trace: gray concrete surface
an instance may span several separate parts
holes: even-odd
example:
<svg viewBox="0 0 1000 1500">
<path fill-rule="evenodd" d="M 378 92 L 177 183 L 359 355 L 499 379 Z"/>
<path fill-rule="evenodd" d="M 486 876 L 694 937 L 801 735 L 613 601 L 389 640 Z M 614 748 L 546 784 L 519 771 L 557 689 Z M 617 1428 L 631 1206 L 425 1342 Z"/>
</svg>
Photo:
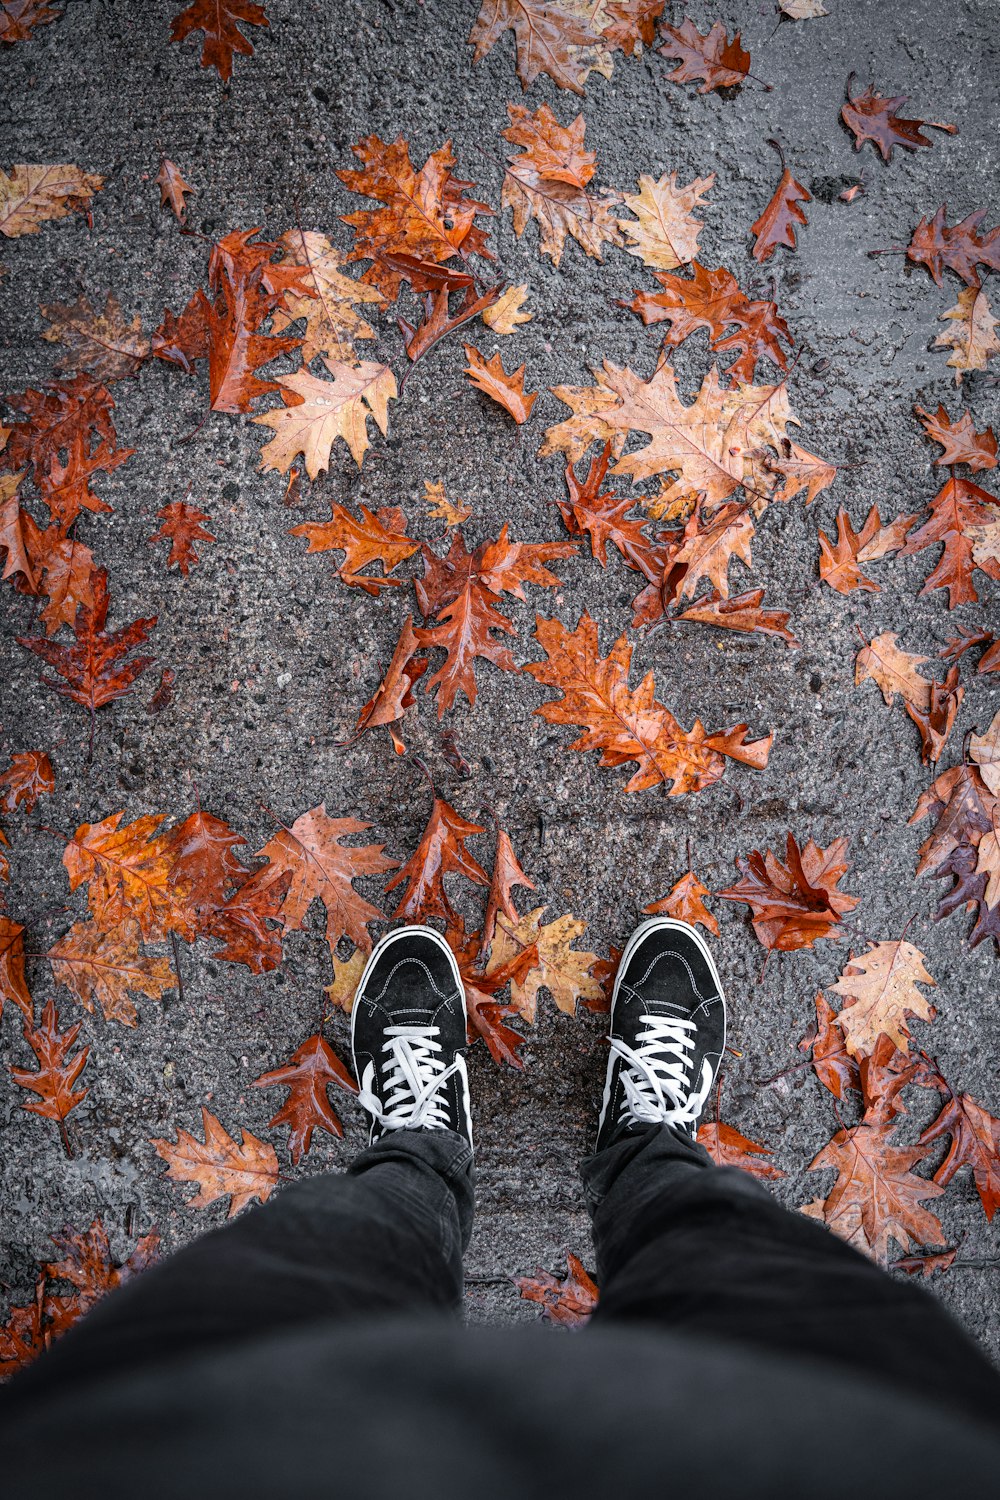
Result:
<svg viewBox="0 0 1000 1500">
<path fill-rule="evenodd" d="M 914 1030 L 959 1085 L 997 1109 L 996 952 L 964 947 L 965 918 L 933 923 L 934 884 L 913 879 L 919 832 L 905 823 L 928 779 L 910 721 L 852 682 L 857 633 L 896 629 L 907 648 L 933 654 L 956 624 L 980 625 L 996 599 L 948 615 L 944 595 L 917 598 L 927 558 L 879 566 L 883 592 L 842 598 L 817 584 L 817 532 L 844 503 L 859 524 L 873 501 L 893 516 L 933 495 L 932 452 L 911 415 L 912 402 L 962 408 L 934 334 L 960 288 L 868 250 L 905 242 L 918 220 L 945 200 L 953 217 L 995 206 L 998 100 L 995 7 L 986 0 L 830 0 L 827 19 L 776 27 L 773 7 L 732 0 L 723 16 L 741 28 L 759 78 L 731 98 L 668 84 L 660 57 L 619 61 L 612 84 L 594 75 L 582 102 L 540 80 L 526 97 L 568 121 L 582 106 L 601 184 L 632 190 L 637 171 L 718 174 L 701 241 L 704 262 L 729 266 L 747 289 L 774 288 L 801 355 L 789 382 L 804 445 L 842 465 L 836 483 L 813 508 L 775 507 L 761 525 L 753 578 L 792 612 L 804 649 L 684 625 L 636 642 L 636 662 L 679 716 L 777 731 L 766 773 L 731 767 L 722 786 L 686 800 L 622 793 L 626 777 L 566 748 L 571 736 L 531 715 L 547 694 L 530 679 L 482 668 L 475 712 L 461 706 L 450 719 L 475 775 L 461 783 L 444 762 L 432 702 L 422 696 L 412 738 L 447 797 L 472 818 L 494 805 L 551 911 L 583 915 L 602 953 L 683 871 L 690 838 L 698 871 L 716 889 L 729 882 L 735 855 L 785 839 L 851 835 L 854 943 L 909 934 L 939 981 L 937 1022 Z M 500 213 L 491 234 L 505 276 L 529 283 L 534 320 L 501 346 L 543 394 L 522 432 L 464 381 L 458 344 L 444 345 L 417 368 L 360 474 L 342 447 L 294 512 L 283 507 L 281 479 L 256 472 L 262 433 L 245 420 L 205 414 L 207 385 L 154 362 L 115 390 L 119 434 L 137 455 L 97 486 L 115 513 L 83 520 L 79 530 L 110 571 L 116 621 L 157 613 L 156 652 L 178 675 L 172 708 L 148 714 L 154 679 L 100 717 L 97 759 L 86 765 L 84 716 L 38 685 L 37 663 L 12 643 L 32 623 L 31 601 L 4 593 L 2 749 L 46 748 L 57 768 L 57 796 L 26 824 L 15 819 L 9 907 L 41 951 L 82 907 L 68 895 L 57 844 L 37 824 L 67 831 L 123 807 L 127 816 L 205 806 L 261 845 L 271 828 L 263 804 L 287 821 L 314 804 L 367 817 L 399 857 L 414 849 L 429 808 L 425 779 L 378 737 L 339 749 L 391 650 L 408 597 L 350 592 L 287 529 L 338 500 L 402 505 L 417 536 L 436 537 L 419 499 L 429 478 L 476 507 L 466 534 L 479 542 L 508 518 L 518 539 L 556 537 L 560 465 L 534 456 L 544 428 L 565 413 L 547 387 L 580 380 L 602 355 L 651 373 L 656 340 L 612 300 L 651 283 L 639 262 L 614 249 L 600 265 L 569 244 L 558 271 Z M 271 31 L 254 33 L 255 57 L 238 60 L 230 89 L 198 66 L 195 44 L 167 45 L 172 3 L 68 3 L 63 18 L 3 57 L 4 161 L 75 162 L 108 178 L 92 213 L 3 245 L 1 389 L 44 381 L 54 364 L 37 305 L 110 290 L 150 328 L 203 279 L 207 247 L 160 212 L 153 178 L 166 152 L 197 187 L 191 225 L 210 238 L 255 224 L 274 237 L 297 220 L 350 243 L 338 216 L 358 206 L 333 175 L 363 133 L 408 137 L 416 162 L 450 136 L 463 174 L 498 206 L 506 101 L 521 99 L 508 38 L 475 70 L 466 40 L 475 0 L 270 0 Z M 209 958 L 206 944 L 184 954 L 185 997 L 142 1003 L 134 1032 L 82 1015 L 92 1093 L 71 1124 L 78 1154 L 67 1161 L 54 1129 L 22 1110 L 20 1092 L 0 1073 L 1 1295 L 26 1301 L 50 1231 L 102 1215 L 118 1251 L 153 1223 L 172 1247 L 222 1220 L 222 1210 L 188 1211 L 183 1188 L 166 1182 L 148 1139 L 198 1125 L 200 1104 L 264 1136 L 278 1097 L 248 1087 L 314 1028 L 330 966 L 318 931 L 291 937 L 282 971 L 258 978 Z M 520 1074 L 496 1069 L 480 1047 L 471 1060 L 479 1149 L 481 1210 L 469 1258 L 471 1318 L 533 1319 L 505 1278 L 591 1249 L 575 1166 L 591 1139 L 603 1060 L 600 1017 L 566 1018 L 545 1001 Z M 837 1126 L 829 1098 L 807 1069 L 762 1084 L 794 1063 L 817 988 L 836 979 L 847 945 L 763 960 L 742 908 L 717 902 L 735 1048 L 725 1079 L 723 1116 L 774 1149 L 781 1201 L 797 1206 L 830 1182 L 805 1168 Z M 997 1356 L 997 1243 L 965 1172 L 939 1205 L 959 1264 L 932 1289 Z M 961 134 L 884 166 L 869 147 L 857 156 L 837 116 L 850 70 L 886 93 L 909 93 L 914 113 L 959 123 Z M 605 649 L 626 625 L 634 576 L 580 556 L 558 566 L 565 586 L 540 606 L 574 624 L 583 605 L 598 619 Z M 749 257 L 747 231 L 776 182 L 773 134 L 814 199 L 797 255 L 780 252 L 761 270 Z M 160 506 L 188 492 L 219 539 L 185 581 L 147 544 Z M 965 730 L 985 727 L 998 705 L 995 680 L 975 676 L 965 660 L 966 699 L 944 765 L 955 762 Z M 302 1171 L 341 1167 L 361 1140 L 361 1114 L 345 1102 L 346 1141 L 319 1140 Z M 961 391 L 979 426 L 1000 416 L 993 376 L 972 376 Z M 708 360 L 696 338 L 677 361 L 685 391 L 695 390 Z M 532 608 L 514 605 L 519 659 L 533 659 Z M 400 336 L 384 322 L 376 355 L 403 369 Z M 27 1062 L 13 1011 L 1 1029 L 6 1057 Z M 869 192 L 848 207 L 836 195 L 864 167 Z M 934 1102 L 920 1094 L 902 1132 L 912 1138 Z M 46 966 L 31 963 L 36 998 L 52 992 Z M 348 1026 L 338 1017 L 327 1034 L 345 1050 Z"/>
</svg>

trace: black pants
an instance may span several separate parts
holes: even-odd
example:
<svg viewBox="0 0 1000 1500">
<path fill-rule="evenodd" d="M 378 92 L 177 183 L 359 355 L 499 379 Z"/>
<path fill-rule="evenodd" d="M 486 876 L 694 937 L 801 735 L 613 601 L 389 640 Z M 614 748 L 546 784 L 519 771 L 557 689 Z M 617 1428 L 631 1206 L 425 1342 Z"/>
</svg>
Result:
<svg viewBox="0 0 1000 1500">
<path fill-rule="evenodd" d="M 781 1208 L 759 1183 L 735 1168 L 717 1168 L 702 1148 L 664 1126 L 635 1132 L 582 1166 L 594 1231 L 601 1295 L 595 1321 L 623 1320 L 750 1344 L 763 1351 L 810 1355 L 912 1388 L 989 1422 L 997 1421 L 1000 1377 L 954 1320 L 919 1286 L 899 1284 L 816 1222 Z M 185 1356 L 200 1348 L 225 1347 L 324 1318 L 370 1319 L 384 1314 L 459 1309 L 463 1295 L 462 1258 L 473 1220 L 474 1180 L 470 1147 L 454 1132 L 424 1130 L 388 1134 L 356 1158 L 346 1175 L 321 1175 L 293 1184 L 268 1204 L 203 1237 L 110 1296 L 7 1389 L 10 1396 L 37 1399 L 70 1383 Z"/>
</svg>

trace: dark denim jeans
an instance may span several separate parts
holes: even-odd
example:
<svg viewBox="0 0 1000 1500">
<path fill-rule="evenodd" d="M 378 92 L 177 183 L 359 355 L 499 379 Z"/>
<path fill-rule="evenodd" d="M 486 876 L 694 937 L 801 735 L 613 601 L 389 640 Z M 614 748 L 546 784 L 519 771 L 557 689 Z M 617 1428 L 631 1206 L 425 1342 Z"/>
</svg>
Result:
<svg viewBox="0 0 1000 1500">
<path fill-rule="evenodd" d="M 923 1391 L 994 1422 L 1000 1399 L 1000 1376 L 945 1310 L 920 1287 L 895 1281 L 816 1222 L 782 1208 L 758 1182 L 736 1168 L 718 1168 L 701 1147 L 667 1127 L 652 1126 L 632 1133 L 582 1165 L 584 1185 L 592 1218 L 601 1296 L 594 1322 L 631 1321 L 834 1362 Z M 394 1313 L 456 1312 L 463 1297 L 462 1258 L 473 1220 L 474 1173 L 469 1145 L 453 1132 L 420 1130 L 390 1133 L 358 1156 L 346 1174 L 316 1176 L 290 1186 L 265 1205 L 214 1231 L 112 1294 L 8 1388 L 11 1396 L 60 1387 L 63 1383 L 256 1337 L 322 1318 L 362 1319 Z"/>
</svg>

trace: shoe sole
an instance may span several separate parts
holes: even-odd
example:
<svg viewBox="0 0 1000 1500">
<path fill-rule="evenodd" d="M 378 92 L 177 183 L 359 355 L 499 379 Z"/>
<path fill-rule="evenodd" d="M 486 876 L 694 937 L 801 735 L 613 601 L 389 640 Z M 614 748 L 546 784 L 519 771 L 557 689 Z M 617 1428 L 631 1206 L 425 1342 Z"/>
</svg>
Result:
<svg viewBox="0 0 1000 1500">
<path fill-rule="evenodd" d="M 728 1027 L 727 1001 L 715 963 L 708 945 L 692 925 L 678 919 L 661 916 L 654 916 L 639 924 L 632 934 L 622 953 L 613 989 L 608 1028 L 613 1032 L 614 1014 L 622 977 L 636 949 L 652 931 L 675 931 L 683 933 L 694 941 L 707 963 L 719 996 L 723 1002 L 723 1036 L 720 1051 L 720 1063 L 725 1050 Z M 610 1103 L 611 1085 L 611 1070 L 609 1067 L 605 1085 L 598 1125 L 598 1137 L 603 1126 L 607 1109 Z"/>
<path fill-rule="evenodd" d="M 388 933 L 377 943 L 368 958 L 355 992 L 355 1002 L 352 1006 L 351 1019 L 351 1047 L 355 1078 L 358 1073 L 355 1054 L 355 1028 L 358 1009 L 356 1002 L 377 962 L 393 944 L 414 934 L 430 938 L 447 957 L 454 977 L 456 988 L 462 999 L 462 1014 L 468 1029 L 468 1006 L 461 973 L 451 948 L 438 930 L 424 924 L 411 924 Z M 464 1058 L 460 1056 L 466 1114 L 469 1121 L 470 1143 L 472 1145 L 471 1104 L 467 1071 Z"/>
</svg>

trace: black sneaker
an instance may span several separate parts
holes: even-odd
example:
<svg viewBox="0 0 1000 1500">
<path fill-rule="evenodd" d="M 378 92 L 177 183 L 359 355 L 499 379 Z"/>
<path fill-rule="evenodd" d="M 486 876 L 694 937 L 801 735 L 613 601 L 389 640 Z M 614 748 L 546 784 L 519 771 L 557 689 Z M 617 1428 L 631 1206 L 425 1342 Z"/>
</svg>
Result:
<svg viewBox="0 0 1000 1500">
<path fill-rule="evenodd" d="M 468 1077 L 462 1049 L 467 1045 L 467 1006 L 459 968 L 449 946 L 436 930 L 416 924 L 391 932 L 376 945 L 362 974 L 352 1012 L 352 1042 L 355 1072 L 360 1084 L 359 1101 L 372 1119 L 370 1142 L 389 1130 L 422 1128 L 455 1130 L 472 1142 Z"/>
<path fill-rule="evenodd" d="M 707 945 L 691 925 L 669 917 L 655 917 L 640 924 L 625 947 L 618 970 L 612 1000 L 609 1042 L 611 1048 L 596 1147 L 598 1151 L 613 1143 L 626 1130 L 651 1124 L 668 1124 L 694 1136 L 701 1111 L 717 1074 L 725 1045 L 726 1011 L 721 985 Z"/>
</svg>

